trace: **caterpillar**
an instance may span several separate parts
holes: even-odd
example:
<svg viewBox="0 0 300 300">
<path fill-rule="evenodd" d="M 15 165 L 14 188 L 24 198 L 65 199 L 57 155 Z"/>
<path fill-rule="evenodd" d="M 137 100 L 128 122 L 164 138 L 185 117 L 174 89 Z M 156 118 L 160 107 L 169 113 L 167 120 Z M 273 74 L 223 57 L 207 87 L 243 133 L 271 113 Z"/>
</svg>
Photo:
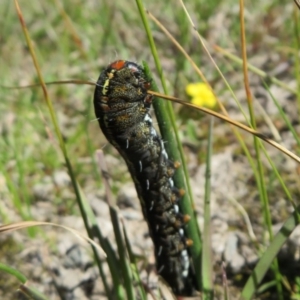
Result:
<svg viewBox="0 0 300 300">
<path fill-rule="evenodd" d="M 172 178 L 177 166 L 168 157 L 162 139 L 154 127 L 150 113 L 153 96 L 146 92 L 151 88 L 151 83 L 146 77 L 142 67 L 133 62 L 122 60 L 117 60 L 106 67 L 100 75 L 94 92 L 94 109 L 101 129 L 107 139 L 118 151 L 125 161 L 134 182 L 141 204 L 144 217 L 147 221 L 151 237 L 154 243 L 157 273 L 168 283 L 175 295 L 190 296 L 194 294 L 196 283 L 188 247 L 192 243 L 185 235 L 184 227 L 189 219 L 189 215 L 183 215 L 179 210 L 178 202 L 182 196 L 182 190 L 175 187 Z"/>
</svg>

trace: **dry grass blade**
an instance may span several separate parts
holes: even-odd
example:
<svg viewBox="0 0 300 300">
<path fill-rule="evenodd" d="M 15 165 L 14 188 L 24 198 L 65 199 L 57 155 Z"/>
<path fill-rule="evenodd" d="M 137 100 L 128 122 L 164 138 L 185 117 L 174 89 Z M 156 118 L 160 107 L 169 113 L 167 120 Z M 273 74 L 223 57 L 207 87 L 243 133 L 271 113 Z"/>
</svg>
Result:
<svg viewBox="0 0 300 300">
<path fill-rule="evenodd" d="M 209 109 L 192 104 L 175 97 L 170 96 L 161 94 L 153 91 L 149 91 L 149 93 L 155 96 L 164 98 L 171 101 L 182 104 L 200 111 L 218 118 L 227 122 L 239 128 L 252 134 L 266 142 L 282 152 L 294 160 L 298 163 L 300 163 L 300 157 L 296 155 L 287 149 L 276 142 L 270 139 L 261 133 L 239 122 L 235 121 L 228 117 L 216 112 Z"/>
<path fill-rule="evenodd" d="M 77 46 L 79 50 L 82 57 L 86 59 L 87 59 L 87 55 L 83 45 L 83 43 L 73 24 L 71 19 L 65 9 L 62 1 L 56 0 L 54 2 L 58 9 L 62 17 L 65 22 L 66 29 L 68 30 L 74 42 Z"/>
<path fill-rule="evenodd" d="M 252 224 L 248 214 L 244 207 L 235 199 L 233 198 L 227 198 L 236 208 L 241 214 L 242 215 L 247 228 L 249 237 L 251 238 L 252 242 L 256 244 L 258 241 L 258 240 L 253 230 Z"/>
<path fill-rule="evenodd" d="M 249 63 L 247 63 L 247 68 L 252 72 L 260 76 L 261 78 L 271 80 L 269 81 L 277 85 L 294 94 L 297 94 L 297 90 L 296 90 L 289 86 L 284 82 L 279 80 L 273 76 L 271 76 L 265 72 Z M 214 45 L 213 48 L 214 48 L 216 52 L 220 53 L 225 57 L 226 57 L 240 65 L 243 63 L 243 60 L 235 55 L 217 45 Z"/>
<path fill-rule="evenodd" d="M 228 117 L 218 113 L 206 108 L 197 106 L 178 98 L 161 94 L 153 91 L 149 91 L 152 95 L 166 99 L 172 101 L 194 108 L 203 112 L 211 115 L 227 122 L 248 132 L 254 135 L 268 143 L 287 155 L 293 159 L 300 164 L 300 158 L 276 142 L 268 138 L 262 134 L 243 124 L 233 120 Z M 54 81 L 45 83 L 45 85 L 66 84 L 83 84 L 95 86 L 96 84 L 95 82 L 82 80 L 63 80 L 59 81 Z M 11 89 L 19 89 L 26 88 L 39 87 L 42 85 L 38 83 L 39 84 L 35 84 L 29 85 L 16 87 L 10 86 L 2 86 L 0 87 Z M 195 66 L 196 69 L 202 74 L 199 69 Z M 149 12 L 149 15 L 153 16 Z M 225 111 L 226 115 L 228 115 L 226 111 Z M 222 104 L 221 107 L 224 108 Z"/>
<path fill-rule="evenodd" d="M 118 208 L 114 205 L 113 196 L 109 183 L 109 176 L 103 152 L 102 150 L 98 150 L 96 154 L 98 159 L 100 169 L 105 187 L 106 197 L 108 204 L 110 208 L 110 214 L 117 245 L 119 256 L 120 262 L 120 266 L 119 266 L 122 271 L 122 275 L 124 280 L 124 287 L 126 291 L 128 299 L 132 299 L 132 300 L 136 299 L 135 293 L 133 287 L 133 278 L 132 273 L 129 262 L 127 258 L 127 250 L 125 246 L 124 239 L 121 228 L 120 223 L 120 218 L 118 212 Z"/>
<path fill-rule="evenodd" d="M 188 61 L 189 61 L 197 73 L 204 82 L 209 85 L 209 84 L 204 75 L 201 71 L 197 66 L 193 60 L 188 54 L 185 50 L 175 39 L 167 29 L 157 20 L 153 14 L 147 10 L 146 11 L 146 12 L 151 20 L 153 20 L 155 23 L 166 35 L 174 44 L 184 55 Z"/>
<path fill-rule="evenodd" d="M 73 80 L 65 80 L 46 82 L 43 84 L 47 85 L 51 85 L 64 84 L 68 84 L 85 85 L 89 85 L 96 86 L 96 82 L 85 80 L 75 79 L 71 79 Z M 35 83 L 37 84 L 33 84 L 21 86 L 6 86 L 0 85 L 1 88 L 10 89 L 24 89 L 28 88 L 41 87 L 41 83 Z"/>
<path fill-rule="evenodd" d="M 294 0 L 295 3 L 299 9 L 300 11 L 300 0 Z"/>
<path fill-rule="evenodd" d="M 82 234 L 76 230 L 69 227 L 49 222 L 31 221 L 25 221 L 23 222 L 19 222 L 11 224 L 3 225 L 0 226 L 0 233 L 6 233 L 26 228 L 36 226 L 46 226 L 44 225 L 59 227 L 64 229 L 67 230 L 80 239 L 86 242 L 90 243 L 102 254 L 106 257 L 105 253 L 99 245 L 91 239 L 86 236 Z"/>
<path fill-rule="evenodd" d="M 20 291 L 25 298 L 25 299 L 36 300 L 46 300 L 49 298 L 47 298 L 42 294 L 34 289 L 30 287 L 25 284 L 21 284 L 18 290 Z"/>
</svg>

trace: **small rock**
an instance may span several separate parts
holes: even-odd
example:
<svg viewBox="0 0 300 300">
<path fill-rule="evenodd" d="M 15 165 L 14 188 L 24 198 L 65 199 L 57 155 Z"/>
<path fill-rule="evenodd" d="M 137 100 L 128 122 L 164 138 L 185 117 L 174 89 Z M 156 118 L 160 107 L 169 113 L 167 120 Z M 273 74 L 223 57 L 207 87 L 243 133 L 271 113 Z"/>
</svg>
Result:
<svg viewBox="0 0 300 300">
<path fill-rule="evenodd" d="M 54 200 L 54 195 L 53 191 L 55 190 L 52 180 L 49 176 L 47 176 L 43 178 L 42 182 L 35 184 L 32 189 L 33 190 L 33 194 L 37 200 L 42 201 L 48 201 L 50 202 Z"/>
<path fill-rule="evenodd" d="M 56 186 L 57 185 L 59 187 L 63 187 L 68 186 L 71 182 L 69 175 L 66 171 L 62 170 L 57 170 L 59 171 L 55 171 L 53 175 L 53 180 Z"/>
<path fill-rule="evenodd" d="M 60 267 L 59 270 L 59 276 L 55 277 L 54 279 L 57 286 L 57 287 L 63 291 L 67 291 L 70 292 L 74 290 L 78 285 L 80 281 L 81 275 L 82 277 L 82 273 L 80 270 L 76 269 L 66 269 L 62 267 Z"/>
<path fill-rule="evenodd" d="M 69 248 L 65 254 L 64 261 L 63 259 L 63 264 L 65 268 L 80 268 L 80 269 L 84 270 L 93 264 L 93 262 L 91 258 L 87 255 L 86 251 L 76 244 L 75 244 L 70 248 Z"/>
<path fill-rule="evenodd" d="M 132 207 L 137 209 L 139 203 L 137 193 L 135 187 L 133 183 L 129 183 L 123 186 L 122 186 L 119 192 L 117 199 L 117 203 L 120 208 Z"/>
<path fill-rule="evenodd" d="M 226 244 L 225 245 L 224 258 L 227 263 L 227 265 L 233 273 L 238 273 L 242 268 L 245 264 L 245 257 L 241 256 L 238 250 L 238 246 L 239 240 L 238 236 L 233 232 L 230 232 L 227 236 Z"/>
</svg>

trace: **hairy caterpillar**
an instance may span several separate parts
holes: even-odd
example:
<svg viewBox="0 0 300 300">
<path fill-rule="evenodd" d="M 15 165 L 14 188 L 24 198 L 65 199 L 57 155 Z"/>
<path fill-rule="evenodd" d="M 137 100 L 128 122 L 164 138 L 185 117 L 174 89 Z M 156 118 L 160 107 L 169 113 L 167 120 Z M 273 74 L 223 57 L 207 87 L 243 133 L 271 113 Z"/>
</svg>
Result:
<svg viewBox="0 0 300 300">
<path fill-rule="evenodd" d="M 157 271 L 171 287 L 175 295 L 191 296 L 195 289 L 195 277 L 187 247 L 192 242 L 185 237 L 184 226 L 190 218 L 180 213 L 177 203 L 181 197 L 181 190 L 175 187 L 172 178 L 176 168 L 173 162 L 169 160 L 161 138 L 153 127 L 152 120 L 149 112 L 153 96 L 147 93 L 151 85 L 145 76 L 142 67 L 132 62 L 119 60 L 112 63 L 100 74 L 95 91 L 94 98 L 95 113 L 101 128 L 108 141 L 117 149 L 126 162 L 135 184 L 142 208 L 144 216 L 148 223 L 150 234 L 154 243 Z"/>
</svg>

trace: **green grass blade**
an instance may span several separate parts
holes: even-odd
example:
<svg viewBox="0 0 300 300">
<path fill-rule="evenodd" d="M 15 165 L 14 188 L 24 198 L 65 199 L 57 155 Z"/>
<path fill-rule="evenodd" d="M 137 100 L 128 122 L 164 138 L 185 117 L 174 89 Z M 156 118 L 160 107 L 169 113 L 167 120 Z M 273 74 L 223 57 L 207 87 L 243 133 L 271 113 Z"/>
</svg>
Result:
<svg viewBox="0 0 300 300">
<path fill-rule="evenodd" d="M 259 286 L 263 279 L 266 273 L 270 267 L 277 254 L 281 248 L 287 240 L 289 236 L 295 228 L 299 223 L 298 216 L 300 209 L 299 205 L 297 208 L 284 224 L 280 230 L 276 235 L 268 248 L 264 252 L 258 263 L 252 273 L 243 289 L 242 294 L 241 293 L 243 299 L 248 300 L 252 299 Z"/>
<path fill-rule="evenodd" d="M 267 230 L 271 241 L 273 240 L 272 223 L 270 209 L 270 205 L 267 192 L 265 181 L 264 170 L 261 158 L 261 152 L 260 141 L 257 137 L 253 136 L 253 142 L 258 171 L 258 179 L 257 184 L 259 192 L 262 211 L 264 219 L 264 224 L 265 230 Z M 250 121 L 252 128 L 256 130 L 257 129 L 252 95 L 250 89 L 249 77 L 247 67 L 247 63 L 246 38 L 245 30 L 244 13 L 244 0 L 240 0 L 240 29 L 241 43 L 243 63 L 243 69 L 244 85 L 247 101 L 249 114 L 250 116 Z M 274 259 L 273 266 L 274 275 L 278 284 L 276 284 L 278 297 L 283 300 L 282 286 L 280 281 L 281 275 L 280 273 L 277 259 Z"/>
<path fill-rule="evenodd" d="M 27 279 L 23 274 L 14 268 L 2 263 L 0 263 L 0 271 L 7 273 L 13 276 L 18 279 L 22 284 L 26 283 Z"/>
<path fill-rule="evenodd" d="M 113 285 L 117 291 L 120 285 L 120 274 L 118 270 L 119 262 L 111 245 L 108 239 L 104 238 L 99 227 L 95 216 L 92 209 L 88 203 L 84 194 L 79 184 L 78 185 L 83 205 L 83 208 L 93 229 L 93 234 L 99 241 L 100 245 L 107 256 L 107 261 L 113 281 Z M 93 247 L 94 253 L 94 257 L 96 261 L 106 294 L 109 297 L 113 297 L 107 281 L 107 276 L 104 272 L 103 268 L 102 263 L 98 254 Z"/>
<path fill-rule="evenodd" d="M 137 281 L 137 287 L 139 294 L 141 300 L 145 300 L 147 299 L 147 295 L 139 274 L 138 268 L 136 263 L 136 259 L 131 246 L 126 230 L 124 223 L 125 222 L 122 222 L 123 234 L 125 240 L 126 248 L 128 252 L 129 258 L 130 261 L 134 279 Z"/>
<path fill-rule="evenodd" d="M 284 121 L 286 125 L 289 129 L 289 130 L 292 134 L 294 138 L 297 143 L 298 146 L 300 146 L 300 141 L 299 134 L 298 134 L 293 126 L 289 120 L 281 105 L 279 104 L 277 100 L 271 92 L 266 83 L 264 81 L 264 85 L 266 89 L 271 97 L 278 110 L 281 117 Z"/>
<path fill-rule="evenodd" d="M 202 274 L 204 274 L 202 281 L 202 286 L 204 295 L 204 299 L 213 299 L 213 276 L 212 272 L 213 268 L 212 263 L 213 263 L 211 247 L 211 218 L 210 205 L 211 183 L 210 179 L 211 175 L 211 162 L 213 149 L 212 144 L 213 146 L 213 118 L 211 118 L 208 136 L 207 154 L 206 161 L 205 184 L 204 207 L 204 220 L 203 239 L 202 262 Z"/>
<path fill-rule="evenodd" d="M 198 287 L 201 288 L 201 252 L 202 244 L 200 238 L 200 232 L 194 210 L 193 211 L 192 201 L 189 197 L 189 193 L 186 193 L 182 199 L 179 203 L 180 209 L 184 214 L 188 214 L 191 218 L 189 222 L 186 227 L 186 229 L 189 238 L 193 239 L 193 244 L 190 249 L 192 256 L 198 282 Z M 166 105 L 166 101 L 162 99 L 156 99 L 153 103 L 161 134 L 164 140 L 169 141 L 165 145 L 170 158 L 174 161 L 181 161 L 181 155 L 177 152 L 178 146 L 177 142 L 174 140 L 174 136 L 172 130 L 170 130 L 170 125 L 169 116 L 167 112 Z M 183 168 L 178 168 L 175 173 L 174 178 L 173 178 L 176 186 L 181 188 L 186 186 L 185 175 L 188 174 L 184 172 Z M 148 78 L 153 78 L 149 70 L 148 66 L 144 63 L 145 72 Z M 154 80 L 152 80 L 152 90 L 157 91 L 157 86 Z"/>
<path fill-rule="evenodd" d="M 189 201 L 186 196 L 185 200 L 193 204 L 193 196 L 186 165 L 185 162 L 184 155 L 176 124 L 176 121 L 172 105 L 170 102 L 161 101 L 157 100 L 154 104 L 155 113 L 158 121 L 161 134 L 163 138 L 169 142 L 165 146 L 167 151 L 170 155 L 174 161 L 180 161 L 182 164 L 183 173 L 180 169 L 177 173 L 178 177 L 178 180 L 181 176 L 181 180 L 186 182 L 182 186 L 186 187 L 187 192 L 189 196 Z M 166 82 L 164 77 L 162 68 L 154 41 L 148 21 L 144 8 L 142 4 L 141 0 L 136 0 L 140 15 L 147 35 L 153 58 L 155 62 L 156 68 L 160 78 L 163 88 L 165 94 L 169 94 L 167 88 Z M 199 227 L 194 224 L 196 230 L 197 226 L 198 234 L 200 235 Z M 144 63 L 144 67 L 149 70 L 149 69 Z M 176 180 L 177 174 L 174 178 L 176 184 Z M 154 86 L 156 89 L 158 92 L 157 86 Z M 172 128 L 173 132 L 169 129 Z M 200 252 L 200 247 L 199 250 L 198 255 Z"/>
<path fill-rule="evenodd" d="M 120 261 L 120 268 L 121 268 L 124 281 L 124 284 L 127 295 L 127 299 L 132 300 L 136 299 L 135 294 L 133 287 L 133 277 L 131 271 L 129 262 L 127 258 L 127 252 L 125 247 L 124 244 L 122 233 L 120 226 L 119 218 L 117 210 L 113 207 L 109 207 L 111 219 L 113 226 L 114 232 L 116 239 L 118 250 Z"/>
<path fill-rule="evenodd" d="M 29 300 L 45 300 L 49 299 L 47 298 L 41 293 L 35 289 L 30 287 L 31 286 L 26 285 L 22 285 L 19 287 L 19 291 Z"/>
<path fill-rule="evenodd" d="M 300 49 L 300 30 L 299 13 L 297 7 L 294 7 L 293 20 L 294 30 L 294 34 L 295 42 L 294 40 L 295 46 L 295 53 L 294 57 L 295 61 L 295 77 L 297 81 L 297 94 L 298 112 L 299 116 L 300 114 L 300 59 L 298 54 Z"/>
<path fill-rule="evenodd" d="M 88 234 L 89 238 L 93 239 L 93 232 L 89 226 L 89 221 L 86 212 L 84 208 L 84 202 L 82 198 L 81 199 L 80 189 L 77 183 L 75 176 L 68 154 L 66 146 L 63 139 L 62 134 L 59 127 L 58 122 L 53 106 L 52 102 L 48 94 L 47 90 L 35 53 L 30 36 L 28 31 L 20 8 L 18 4 L 17 0 L 15 0 L 15 4 L 27 44 L 29 48 L 32 59 L 37 72 L 39 81 L 43 90 L 44 97 L 47 105 L 56 134 L 59 142 L 60 148 L 64 157 L 67 168 L 69 173 L 76 197 L 77 204 L 78 204 L 83 221 Z M 97 250 L 92 246 L 93 251 L 96 259 L 100 274 L 102 273 L 100 265 L 100 259 L 97 254 Z"/>
<path fill-rule="evenodd" d="M 102 150 L 97 151 L 99 161 L 99 165 L 103 179 L 103 181 L 105 188 L 107 201 L 109 205 L 109 210 L 115 236 L 116 240 L 119 257 L 120 263 L 119 267 L 121 271 L 122 277 L 128 300 L 132 300 L 136 299 L 135 295 L 132 272 L 131 273 L 130 264 L 127 257 L 127 251 L 124 244 L 122 233 L 120 226 L 119 215 L 114 203 L 112 194 L 107 174 L 109 173 L 107 169 L 106 164 Z"/>
<path fill-rule="evenodd" d="M 274 77 L 269 75 L 268 73 L 263 71 L 258 68 L 247 62 L 247 69 L 257 75 L 264 79 L 267 79 L 271 82 L 275 84 L 292 93 L 297 95 L 297 90 L 294 89 L 290 87 L 282 81 Z M 225 50 L 220 47 L 215 45 L 214 47 L 216 51 L 220 53 L 234 62 L 241 66 L 243 65 L 243 60 L 239 57 Z"/>
</svg>

